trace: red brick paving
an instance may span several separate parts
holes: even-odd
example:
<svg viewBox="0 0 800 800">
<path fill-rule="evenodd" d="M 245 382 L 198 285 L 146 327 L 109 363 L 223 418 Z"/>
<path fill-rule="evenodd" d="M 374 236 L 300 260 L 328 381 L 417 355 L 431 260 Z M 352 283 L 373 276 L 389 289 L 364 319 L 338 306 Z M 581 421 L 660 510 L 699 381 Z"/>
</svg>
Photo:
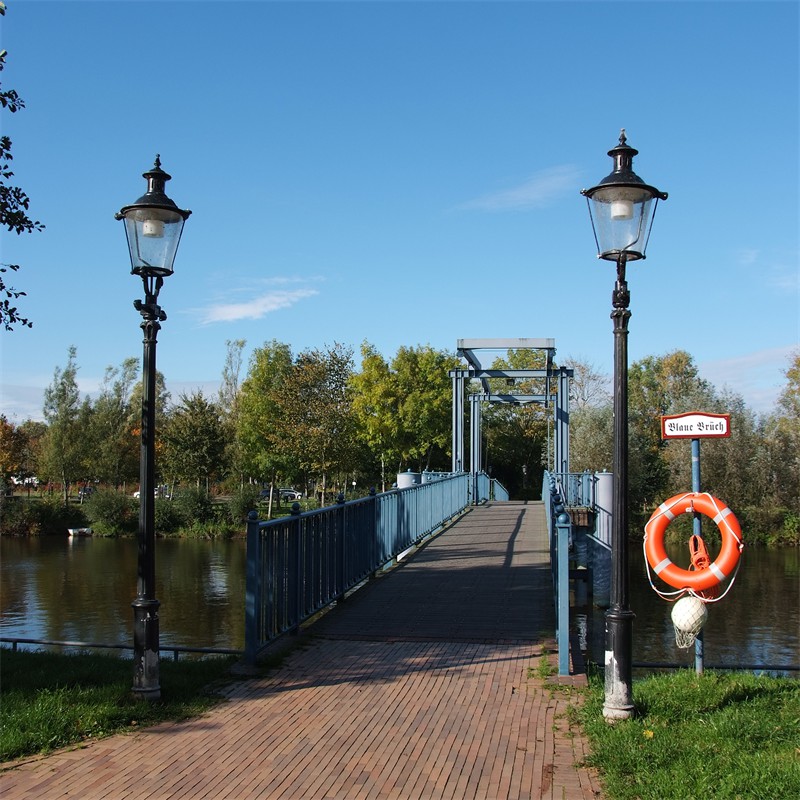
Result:
<svg viewBox="0 0 800 800">
<path fill-rule="evenodd" d="M 155 727 L 9 765 L 0 777 L 0 796 L 5 800 L 81 797 L 85 800 L 157 800 L 177 798 L 300 800 L 455 800 L 584 799 L 600 797 L 597 776 L 580 765 L 586 753 L 585 739 L 568 722 L 567 711 L 581 699 L 574 687 L 584 685 L 583 675 L 544 682 L 538 675 L 542 657 L 555 664 L 551 597 L 547 593 L 546 547 L 541 506 L 511 503 L 474 509 L 397 570 L 366 587 L 309 629 L 281 666 L 268 677 L 242 679 L 226 689 L 227 701 L 202 718 Z"/>
</svg>

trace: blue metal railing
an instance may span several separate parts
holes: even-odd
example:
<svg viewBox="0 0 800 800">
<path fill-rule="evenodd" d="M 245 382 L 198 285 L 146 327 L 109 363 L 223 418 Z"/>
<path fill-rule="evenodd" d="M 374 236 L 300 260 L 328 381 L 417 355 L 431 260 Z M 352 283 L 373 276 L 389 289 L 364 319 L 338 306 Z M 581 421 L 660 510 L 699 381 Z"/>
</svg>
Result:
<svg viewBox="0 0 800 800">
<path fill-rule="evenodd" d="M 570 507 L 583 507 L 591 509 L 595 508 L 597 475 L 588 471 L 581 473 L 549 473 L 559 487 L 564 505 Z"/>
<path fill-rule="evenodd" d="M 542 493 L 548 527 L 556 619 L 556 635 L 558 651 L 558 665 L 559 675 L 570 675 L 569 640 L 570 621 L 569 616 L 569 552 L 572 534 L 572 526 L 570 518 L 565 509 L 567 499 L 562 484 L 555 475 L 546 471 L 544 475 Z"/>
<path fill-rule="evenodd" d="M 506 488 L 496 479 L 492 479 L 490 487 L 490 495 L 489 499 L 498 502 L 505 502 L 509 501 L 509 494 Z"/>
<path fill-rule="evenodd" d="M 302 514 L 298 511 L 289 517 L 266 522 L 259 521 L 256 512 L 251 512 L 247 525 L 247 561 L 245 639 L 245 658 L 253 663 L 261 649 L 284 633 L 298 630 L 301 624 L 325 608 L 407 550 L 417 545 L 474 502 L 489 499 L 489 481 L 461 473 L 444 478 Z"/>
</svg>

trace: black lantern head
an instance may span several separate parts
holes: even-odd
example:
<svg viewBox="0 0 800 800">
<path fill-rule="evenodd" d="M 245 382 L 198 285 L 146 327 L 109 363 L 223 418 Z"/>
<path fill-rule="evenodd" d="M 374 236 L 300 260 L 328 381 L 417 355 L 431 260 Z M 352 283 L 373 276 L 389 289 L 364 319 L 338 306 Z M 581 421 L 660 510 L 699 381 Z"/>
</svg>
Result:
<svg viewBox="0 0 800 800">
<path fill-rule="evenodd" d="M 658 201 L 667 199 L 667 194 L 645 183 L 632 169 L 632 159 L 639 152 L 626 144 L 626 134 L 622 129 L 618 146 L 607 152 L 614 162 L 614 170 L 596 186 L 580 191 L 587 199 L 599 258 L 612 261 L 644 259 L 653 219 Z"/>
<path fill-rule="evenodd" d="M 192 212 L 188 210 L 182 210 L 165 194 L 165 183 L 172 177 L 161 169 L 160 156 L 156 155 L 153 169 L 142 174 L 147 181 L 147 192 L 134 203 L 124 207 L 115 215 L 116 219 L 124 219 L 131 260 L 132 274 L 140 275 L 143 279 L 167 277 L 173 273 L 173 264 L 185 221 Z"/>
</svg>

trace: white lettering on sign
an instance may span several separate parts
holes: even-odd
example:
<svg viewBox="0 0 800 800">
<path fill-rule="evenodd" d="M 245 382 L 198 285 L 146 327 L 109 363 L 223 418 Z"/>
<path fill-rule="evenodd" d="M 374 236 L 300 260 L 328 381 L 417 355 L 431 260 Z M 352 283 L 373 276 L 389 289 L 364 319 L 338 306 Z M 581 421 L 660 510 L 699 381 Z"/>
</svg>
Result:
<svg viewBox="0 0 800 800">
<path fill-rule="evenodd" d="M 730 414 L 710 414 L 698 412 L 691 412 L 678 415 L 662 417 L 662 438 L 697 438 L 730 437 Z"/>
</svg>

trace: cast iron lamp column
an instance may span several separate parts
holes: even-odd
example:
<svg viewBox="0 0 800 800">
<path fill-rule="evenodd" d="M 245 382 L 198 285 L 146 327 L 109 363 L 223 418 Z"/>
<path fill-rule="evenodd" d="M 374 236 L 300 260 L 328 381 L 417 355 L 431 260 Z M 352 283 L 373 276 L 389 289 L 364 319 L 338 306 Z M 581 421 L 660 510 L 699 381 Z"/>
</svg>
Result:
<svg viewBox="0 0 800 800">
<path fill-rule="evenodd" d="M 644 258 L 658 199 L 667 200 L 667 194 L 647 185 L 632 171 L 632 159 L 639 151 L 627 146 L 624 128 L 617 146 L 608 152 L 614 162 L 614 170 L 596 186 L 582 191 L 587 200 L 599 258 L 616 262 L 617 278 L 612 297 L 614 336 L 614 431 L 613 468 L 611 604 L 606 614 L 605 639 L 605 696 L 603 714 L 608 721 L 631 718 L 634 711 L 632 696 L 632 623 L 635 614 L 629 609 L 628 544 L 629 505 L 628 498 L 628 331 L 630 295 L 626 279 L 627 262 Z"/>
<path fill-rule="evenodd" d="M 134 300 L 134 307 L 142 315 L 143 345 L 143 380 L 140 463 L 140 508 L 138 538 L 138 564 L 137 595 L 132 604 L 134 612 L 134 674 L 132 691 L 138 699 L 155 700 L 160 699 L 159 654 L 159 602 L 155 597 L 155 417 L 156 383 L 156 344 L 160 323 L 166 320 L 166 315 L 158 304 L 158 296 L 164 278 L 172 274 L 174 261 L 184 224 L 191 212 L 179 209 L 165 193 L 165 183 L 172 177 L 161 169 L 160 158 L 156 156 L 154 167 L 142 175 L 147 181 L 147 192 L 134 203 L 121 209 L 115 218 L 124 220 L 133 274 L 139 275 L 143 282 L 145 300 Z"/>
</svg>

